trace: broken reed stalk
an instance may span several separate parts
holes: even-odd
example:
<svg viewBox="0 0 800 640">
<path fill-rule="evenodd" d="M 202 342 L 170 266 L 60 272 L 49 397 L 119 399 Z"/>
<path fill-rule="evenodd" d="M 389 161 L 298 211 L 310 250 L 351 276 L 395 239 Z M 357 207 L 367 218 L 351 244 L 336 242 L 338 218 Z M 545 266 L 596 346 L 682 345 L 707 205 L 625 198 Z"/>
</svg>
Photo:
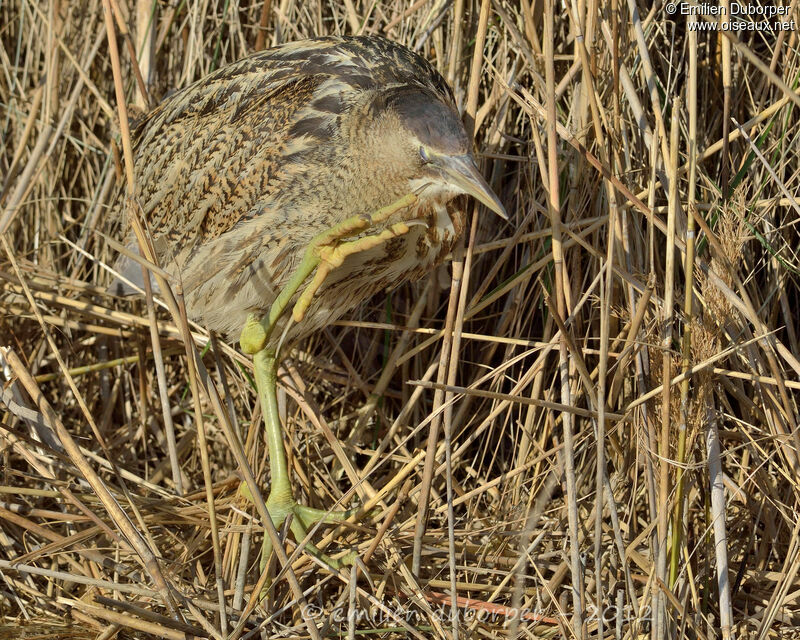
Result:
<svg viewBox="0 0 800 640">
<path fill-rule="evenodd" d="M 557 312 L 563 318 L 567 317 L 563 250 L 561 238 L 560 188 L 558 160 L 558 137 L 556 131 L 557 116 L 556 111 L 554 54 L 554 1 L 545 2 L 544 35 L 545 73 L 546 78 L 547 144 L 548 196 L 548 208 L 553 234 L 552 250 L 553 258 L 553 274 Z M 565 411 L 561 414 L 564 442 L 564 463 L 568 518 L 568 529 L 572 600 L 572 628 L 577 638 L 586 639 L 586 629 L 584 621 L 585 595 L 582 563 L 580 558 L 577 505 L 577 491 L 574 462 L 573 415 Z M 558 372 L 561 401 L 564 405 L 571 405 L 570 374 L 570 362 L 567 349 L 566 336 L 562 333 L 560 337 Z"/>
<path fill-rule="evenodd" d="M 694 288 L 695 248 L 695 217 L 689 212 L 686 233 L 686 249 L 684 259 L 684 288 L 682 354 L 681 370 L 685 376 L 680 385 L 679 423 L 675 465 L 677 477 L 672 525 L 672 552 L 670 560 L 669 586 L 675 586 L 678 577 L 679 565 L 683 541 L 684 517 L 684 500 L 686 465 L 686 442 L 691 409 L 690 386 L 691 379 L 688 373 L 691 366 L 691 361 Z M 687 211 L 694 210 L 697 172 L 696 153 L 697 118 L 696 71 L 696 32 L 690 32 L 689 70 L 686 97 L 689 119 L 689 130 L 686 142 L 689 168 L 686 205 Z"/>
</svg>

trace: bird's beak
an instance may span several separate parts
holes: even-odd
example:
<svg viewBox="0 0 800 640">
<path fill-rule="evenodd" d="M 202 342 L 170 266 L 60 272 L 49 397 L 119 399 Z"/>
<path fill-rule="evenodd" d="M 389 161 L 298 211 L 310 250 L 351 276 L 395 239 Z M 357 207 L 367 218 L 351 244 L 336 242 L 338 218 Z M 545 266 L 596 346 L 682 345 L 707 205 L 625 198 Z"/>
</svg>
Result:
<svg viewBox="0 0 800 640">
<path fill-rule="evenodd" d="M 477 168 L 471 154 L 456 156 L 438 156 L 435 163 L 450 183 L 479 201 L 503 219 L 508 221 L 508 216 L 504 207 Z"/>
</svg>

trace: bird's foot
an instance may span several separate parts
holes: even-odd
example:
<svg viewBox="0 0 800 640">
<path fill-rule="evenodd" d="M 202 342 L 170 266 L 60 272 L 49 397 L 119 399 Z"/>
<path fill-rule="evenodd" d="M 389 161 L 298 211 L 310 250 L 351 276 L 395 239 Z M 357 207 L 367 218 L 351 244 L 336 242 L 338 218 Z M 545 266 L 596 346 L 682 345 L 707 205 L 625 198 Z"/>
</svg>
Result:
<svg viewBox="0 0 800 640">
<path fill-rule="evenodd" d="M 342 243 L 341 241 L 359 234 L 377 225 L 381 224 L 400 211 L 409 207 L 416 203 L 418 198 L 413 192 L 370 215 L 362 216 L 352 216 L 312 239 L 303 262 L 312 265 L 307 274 L 316 269 L 313 279 L 305 288 L 294 306 L 292 314 L 295 322 L 301 322 L 314 296 L 331 271 L 342 264 L 347 257 L 370 249 L 386 241 L 409 232 L 409 226 L 403 222 L 397 222 L 375 234 L 365 236 L 356 240 Z"/>
<path fill-rule="evenodd" d="M 318 246 L 316 250 L 319 257 L 319 263 L 313 279 L 306 287 L 295 304 L 292 314 L 295 322 L 301 322 L 314 296 L 329 274 L 335 268 L 341 266 L 347 257 L 370 249 L 390 239 L 403 235 L 409 231 L 409 226 L 402 222 L 398 222 L 376 234 L 365 236 L 356 240 L 336 245 L 328 245 Z"/>
<path fill-rule="evenodd" d="M 299 504 L 295 501 L 290 492 L 272 490 L 265 504 L 276 529 L 282 527 L 287 518 L 291 518 L 289 527 L 297 543 L 303 545 L 309 530 L 319 522 L 334 524 L 340 523 L 359 513 L 359 509 L 355 508 L 347 510 L 329 511 L 314 508 Z M 304 549 L 336 570 L 353 562 L 356 556 L 355 551 L 341 558 L 334 559 L 324 553 L 310 542 L 305 542 Z M 263 540 L 260 567 L 262 572 L 266 566 L 273 547 L 269 536 L 265 535 Z"/>
<path fill-rule="evenodd" d="M 289 528 L 298 544 L 302 544 L 305 551 L 337 570 L 352 564 L 357 556 L 355 550 L 339 558 L 332 558 L 323 552 L 310 542 L 304 542 L 310 529 L 319 523 L 334 524 L 342 523 L 359 514 L 368 516 L 372 513 L 361 514 L 360 507 L 344 510 L 326 510 L 313 508 L 299 503 L 293 498 L 290 492 L 279 489 L 270 492 L 266 502 L 266 506 L 274 527 L 279 530 L 289 518 Z M 259 568 L 263 573 L 272 551 L 272 542 L 266 532 L 263 539 Z M 252 494 L 247 484 L 243 482 L 238 492 L 249 501 L 253 502 Z"/>
<path fill-rule="evenodd" d="M 327 555 L 310 542 L 306 541 L 308 530 L 320 522 L 335 524 L 342 522 L 359 512 L 359 508 L 337 511 L 328 511 L 316 509 L 299 504 L 291 498 L 288 502 L 277 502 L 270 496 L 267 501 L 267 507 L 274 525 L 277 529 L 282 527 L 287 518 L 291 518 L 289 528 L 297 543 L 303 545 L 303 549 L 335 570 L 352 564 L 357 556 L 356 552 L 352 551 L 342 557 L 336 558 Z M 266 534 L 263 539 L 259 569 L 263 572 L 267 564 L 272 550 L 272 541 Z"/>
<path fill-rule="evenodd" d="M 290 492 L 279 490 L 270 492 L 266 502 L 268 512 L 275 528 L 280 530 L 288 518 L 290 531 L 298 544 L 302 544 L 305 551 L 336 570 L 353 564 L 358 555 L 356 551 L 352 551 L 338 558 L 334 558 L 326 554 L 310 542 L 305 541 L 308 535 L 308 531 L 320 522 L 335 524 L 343 522 L 359 513 L 359 508 L 335 511 L 328 511 L 305 506 L 295 501 Z M 273 548 L 271 538 L 265 533 L 263 538 L 258 570 L 263 573 L 269 561 Z M 240 491 L 245 498 L 252 502 L 252 495 L 246 484 L 241 484 Z M 266 598 L 270 583 L 268 580 L 261 591 L 260 597 L 261 601 Z"/>
<path fill-rule="evenodd" d="M 363 237 L 351 242 L 340 244 L 342 240 L 355 236 L 372 227 L 381 224 L 400 211 L 414 205 L 419 197 L 415 194 L 411 193 L 370 215 L 358 215 L 347 219 L 314 237 L 307 247 L 302 260 L 289 280 L 281 290 L 272 305 L 269 312 L 261 321 L 265 332 L 263 344 L 267 342 L 279 319 L 292 299 L 311 273 L 316 271 L 313 279 L 305 288 L 293 308 L 293 318 L 297 322 L 302 320 L 314 296 L 331 270 L 341 265 L 347 256 L 366 250 L 394 237 L 408 233 L 409 226 L 402 222 L 394 223 L 377 234 Z"/>
</svg>

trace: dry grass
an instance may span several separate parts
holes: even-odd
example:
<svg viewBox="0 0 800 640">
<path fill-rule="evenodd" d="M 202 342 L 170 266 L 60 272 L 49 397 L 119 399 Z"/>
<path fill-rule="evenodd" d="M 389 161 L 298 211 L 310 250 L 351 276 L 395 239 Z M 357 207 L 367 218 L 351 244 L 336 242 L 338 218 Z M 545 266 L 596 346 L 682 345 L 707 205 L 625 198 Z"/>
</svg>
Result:
<svg viewBox="0 0 800 640">
<path fill-rule="evenodd" d="M 328 552 L 357 548 L 363 560 L 351 571 L 334 574 L 287 540 L 292 569 L 278 574 L 263 605 L 258 604 L 257 552 L 263 532 L 257 510 L 239 494 L 241 439 L 251 472 L 265 485 L 268 470 L 248 361 L 227 344 L 210 345 L 201 327 L 189 331 L 160 308 L 155 357 L 145 304 L 105 295 L 118 194 L 124 182 L 118 110 L 103 3 L 14 0 L 0 3 L 0 283 L 0 329 L 4 382 L 0 421 L 0 637 L 21 637 L 21 624 L 43 637 L 356 637 L 476 638 L 525 637 L 687 638 L 786 637 L 800 625 L 800 548 L 798 282 L 799 32 L 690 35 L 687 20 L 641 4 L 634 17 L 626 3 L 577 3 L 580 16 L 535 2 L 217 0 L 158 3 L 152 24 L 152 55 L 141 62 L 154 100 L 261 45 L 328 33 L 381 33 L 419 49 L 448 77 L 474 122 L 484 170 L 513 218 L 508 226 L 482 213 L 473 222 L 466 252 L 428 279 L 377 298 L 313 339 L 286 361 L 281 382 L 291 464 L 307 504 L 376 504 L 376 516 L 353 526 L 315 532 L 316 543 L 331 532 Z M 117 40 L 126 101 L 144 106 L 120 24 L 141 35 L 151 2 L 119 2 Z M 414 530 L 429 488 L 427 529 Z M 202 375 L 195 377 L 187 354 L 198 353 Z M 415 541 L 421 553 L 417 575 L 412 572 Z M 423 480 L 426 458 L 433 481 Z"/>
</svg>

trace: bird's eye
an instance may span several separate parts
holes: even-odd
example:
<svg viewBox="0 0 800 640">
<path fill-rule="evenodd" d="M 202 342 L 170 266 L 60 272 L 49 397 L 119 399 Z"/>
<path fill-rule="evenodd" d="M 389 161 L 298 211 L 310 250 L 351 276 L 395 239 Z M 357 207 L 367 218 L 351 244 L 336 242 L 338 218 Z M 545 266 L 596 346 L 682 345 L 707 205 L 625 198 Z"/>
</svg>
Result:
<svg viewBox="0 0 800 640">
<path fill-rule="evenodd" d="M 429 155 L 425 147 L 421 146 L 419 148 L 419 154 L 424 164 L 428 164 L 431 160 Z"/>
</svg>

